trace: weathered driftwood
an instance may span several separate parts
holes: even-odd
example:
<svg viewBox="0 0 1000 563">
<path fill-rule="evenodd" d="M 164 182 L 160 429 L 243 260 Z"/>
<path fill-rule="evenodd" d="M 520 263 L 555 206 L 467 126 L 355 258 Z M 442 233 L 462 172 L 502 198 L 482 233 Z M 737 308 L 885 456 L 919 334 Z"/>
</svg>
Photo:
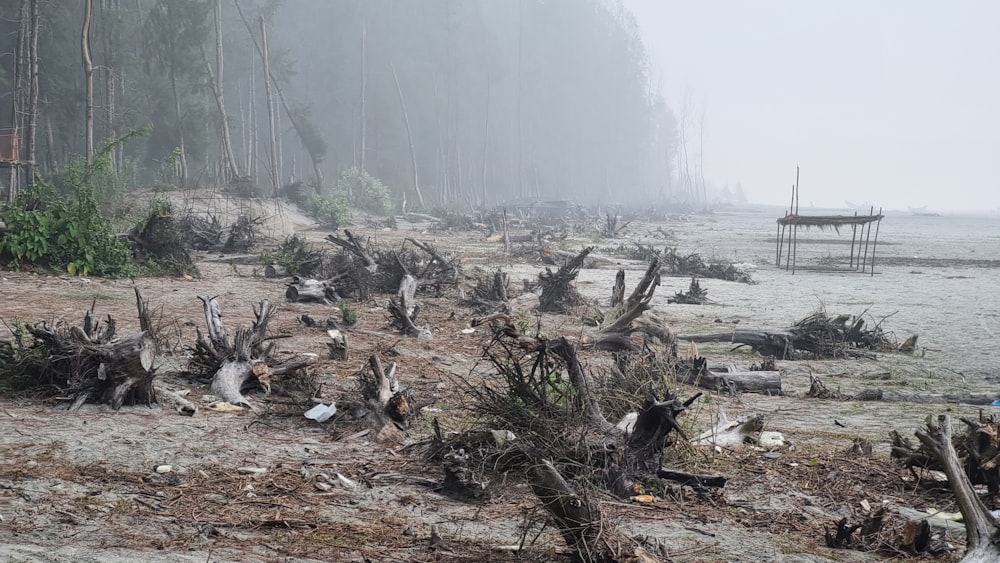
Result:
<svg viewBox="0 0 1000 563">
<path fill-rule="evenodd" d="M 951 421 L 949 415 L 942 415 L 935 419 L 929 416 L 926 430 L 917 431 L 916 436 L 927 451 L 941 464 L 964 520 L 966 529 L 967 550 L 962 563 L 989 563 L 1000 561 L 1000 524 L 978 497 L 963 467 L 952 442 Z"/>
<path fill-rule="evenodd" d="M 419 326 L 415 322 L 419 313 L 419 307 L 416 302 L 415 295 L 417 284 L 415 279 L 409 275 L 405 275 L 401 281 L 397 296 L 398 300 L 390 299 L 387 309 L 391 316 L 393 326 L 408 336 L 413 337 L 427 339 L 432 337 L 429 325 Z"/>
<path fill-rule="evenodd" d="M 330 357 L 335 360 L 346 361 L 349 359 L 349 346 L 347 334 L 338 329 L 330 329 L 327 332 L 331 340 L 327 345 L 330 351 Z"/>
<path fill-rule="evenodd" d="M 266 278 L 281 278 L 288 277 L 289 273 L 287 269 L 283 266 L 275 264 L 272 264 L 265 266 L 264 273 Z"/>
<path fill-rule="evenodd" d="M 863 401 L 904 402 L 924 404 L 941 404 L 952 403 L 972 405 L 991 405 L 996 400 L 1000 398 L 996 393 L 978 393 L 964 392 L 942 393 L 924 393 L 877 389 L 869 389 L 860 392 L 849 399 Z"/>
<path fill-rule="evenodd" d="M 696 368 L 686 370 L 678 369 L 676 375 L 677 382 L 686 384 L 695 385 L 702 388 L 727 392 L 732 394 L 743 393 L 753 393 L 776 396 L 782 395 L 781 378 L 781 371 L 755 371 L 739 370 L 734 365 L 701 367 L 705 365 L 695 361 Z"/>
<path fill-rule="evenodd" d="M 258 384 L 269 394 L 271 376 L 285 374 L 304 367 L 309 363 L 309 357 L 297 357 L 272 366 L 267 362 L 274 350 L 274 346 L 267 336 L 267 325 L 273 315 L 274 311 L 266 298 L 254 310 L 255 319 L 251 327 L 240 327 L 231 340 L 222 320 L 221 308 L 216 297 L 198 296 L 203 305 L 208 334 L 207 339 L 198 328 L 192 364 L 196 371 L 212 375 L 211 391 L 222 400 L 235 405 L 251 408 L 250 403 L 242 393 L 245 387 L 253 383 Z"/>
<path fill-rule="evenodd" d="M 290 302 L 311 302 L 324 304 L 339 301 L 343 298 L 339 293 L 338 282 L 346 278 L 346 275 L 339 275 L 326 280 L 307 279 L 294 276 L 292 283 L 288 284 L 285 294 L 286 299 Z"/>
<path fill-rule="evenodd" d="M 415 401 L 410 392 L 400 382 L 397 375 L 397 365 L 392 363 L 387 371 L 384 367 L 379 354 L 373 354 L 368 360 L 367 369 L 363 369 L 359 375 L 359 380 L 362 398 L 366 403 L 370 412 L 374 414 L 374 425 L 378 430 L 387 424 L 395 424 L 402 428 L 407 428 L 423 408 L 433 403 L 435 399 Z"/>
</svg>

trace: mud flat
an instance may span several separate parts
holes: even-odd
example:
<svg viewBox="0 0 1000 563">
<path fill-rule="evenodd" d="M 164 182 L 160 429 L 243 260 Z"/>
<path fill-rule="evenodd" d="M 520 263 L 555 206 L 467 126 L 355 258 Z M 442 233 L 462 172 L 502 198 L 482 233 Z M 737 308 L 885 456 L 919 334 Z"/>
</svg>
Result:
<svg viewBox="0 0 1000 563">
<path fill-rule="evenodd" d="M 312 368 L 322 380 L 324 398 L 355 393 L 355 376 L 371 352 L 390 350 L 402 382 L 418 395 L 439 400 L 400 442 L 378 443 L 373 435 L 346 435 L 340 428 L 274 412 L 216 412 L 204 407 L 191 418 L 157 406 L 120 409 L 86 405 L 77 413 L 25 396 L 5 397 L 0 406 L 0 555 L 10 561 L 335 561 L 566 560 L 566 547 L 527 487 L 512 480 L 489 502 L 462 502 L 441 495 L 442 468 L 424 455 L 433 417 L 447 430 L 462 430 L 477 416 L 453 377 L 476 377 L 489 367 L 479 361 L 490 331 L 465 332 L 473 313 L 446 297 L 422 297 L 422 317 L 433 327 L 434 339 L 418 340 L 387 333 L 384 297 L 352 305 L 358 315 L 349 362 L 322 359 Z M 762 415 L 766 430 L 780 432 L 788 444 L 780 448 L 741 447 L 719 451 L 683 445 L 667 449 L 665 463 L 689 471 L 729 476 L 724 492 L 710 497 L 682 487 L 647 504 L 603 498 L 605 514 L 631 535 L 643 537 L 673 561 L 878 561 L 888 554 L 827 548 L 823 536 L 842 517 L 859 520 L 871 506 L 955 512 L 950 494 L 923 491 L 909 472 L 888 460 L 889 431 L 911 436 L 929 414 L 975 417 L 994 408 L 949 404 L 926 405 L 805 398 L 813 376 L 848 395 L 873 387 L 920 392 L 993 392 L 997 376 L 991 354 L 1000 316 L 1000 302 L 991 297 L 1000 280 L 998 269 L 977 263 L 907 262 L 905 258 L 998 260 L 997 229 L 991 222 L 964 236 L 947 226 L 896 225 L 889 214 L 879 241 L 885 257 L 875 276 L 804 271 L 793 275 L 772 265 L 774 225 L 771 214 L 744 212 L 704 216 L 658 225 L 674 234 L 670 241 L 652 236 L 656 225 L 633 225 L 626 238 L 609 241 L 573 235 L 557 245 L 568 252 L 590 244 L 612 259 L 583 269 L 576 285 L 586 298 L 607 300 L 618 267 L 625 268 L 629 288 L 643 273 L 645 263 L 615 258 L 606 249 L 639 241 L 753 265 L 756 285 L 702 279 L 712 303 L 699 306 L 666 304 L 667 297 L 688 287 L 688 277 L 663 278 L 652 305 L 677 333 L 715 332 L 735 324 L 786 326 L 824 306 L 832 313 L 867 314 L 903 339 L 915 332 L 921 337 L 915 354 L 877 354 L 877 358 L 780 362 L 784 396 L 708 394 L 683 419 L 688 436 L 714 426 L 721 411 L 731 418 Z M 203 314 L 196 295 L 218 295 L 230 327 L 252 320 L 251 304 L 265 298 L 281 303 L 285 281 L 263 279 L 262 267 L 208 260 L 199 263 L 201 278 L 134 280 L 167 322 L 171 352 L 161 360 L 159 380 L 201 402 L 208 388 L 178 375 Z M 0 319 L 77 319 L 95 301 L 98 315 L 114 315 L 123 334 L 136 330 L 132 280 L 116 281 L 0 271 Z M 413 235 L 463 257 L 465 272 L 502 266 L 515 284 L 534 279 L 545 266 L 533 258 L 512 260 L 482 233 L 441 233 L 403 224 L 399 230 L 359 226 L 353 230 L 391 245 Z M 282 350 L 325 354 L 327 336 L 295 321 L 303 312 L 319 318 L 337 314 L 336 306 L 284 303 L 272 326 Z M 532 315 L 530 293 L 515 299 L 515 306 L 548 335 L 574 337 L 582 332 L 580 315 Z M 760 360 L 752 351 L 707 343 L 698 349 L 711 362 L 747 364 Z M 958 560 L 962 539 L 945 535 L 958 549 L 935 560 Z M 859 439 L 873 444 L 871 455 L 850 453 Z M 318 474 L 329 477 L 330 486 L 316 487 Z M 309 240 L 321 240 L 325 233 L 312 231 Z M 0 341 L 11 336 L 0 326 Z"/>
</svg>

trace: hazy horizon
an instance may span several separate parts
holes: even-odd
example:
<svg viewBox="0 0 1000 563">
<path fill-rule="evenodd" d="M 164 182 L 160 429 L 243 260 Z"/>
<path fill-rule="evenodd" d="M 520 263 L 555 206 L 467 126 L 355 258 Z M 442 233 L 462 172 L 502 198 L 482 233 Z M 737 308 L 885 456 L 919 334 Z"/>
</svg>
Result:
<svg viewBox="0 0 1000 563">
<path fill-rule="evenodd" d="M 896 0 L 881 2 L 804 3 L 787 0 L 757 3 L 730 1 L 692 3 L 669 0 L 623 0 L 636 17 L 651 60 L 653 84 L 658 82 L 678 120 L 687 119 L 688 143 L 697 154 L 703 121 L 705 179 L 719 186 L 741 184 L 751 201 L 787 206 L 796 165 L 801 166 L 801 204 L 842 208 L 845 201 L 904 209 L 993 211 L 1000 207 L 1000 113 L 1000 36 L 992 29 L 1000 19 L 1000 3 L 972 1 L 945 4 Z"/>
</svg>

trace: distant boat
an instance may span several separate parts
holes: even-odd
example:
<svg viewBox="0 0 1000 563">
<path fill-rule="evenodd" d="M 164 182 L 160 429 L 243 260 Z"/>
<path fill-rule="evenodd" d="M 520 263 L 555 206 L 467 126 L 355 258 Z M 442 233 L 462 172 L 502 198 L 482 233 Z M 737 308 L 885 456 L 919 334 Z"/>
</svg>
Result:
<svg viewBox="0 0 1000 563">
<path fill-rule="evenodd" d="M 927 205 L 925 205 L 921 207 L 912 207 L 908 206 L 908 211 L 915 213 L 921 213 L 926 212 L 927 208 Z"/>
</svg>

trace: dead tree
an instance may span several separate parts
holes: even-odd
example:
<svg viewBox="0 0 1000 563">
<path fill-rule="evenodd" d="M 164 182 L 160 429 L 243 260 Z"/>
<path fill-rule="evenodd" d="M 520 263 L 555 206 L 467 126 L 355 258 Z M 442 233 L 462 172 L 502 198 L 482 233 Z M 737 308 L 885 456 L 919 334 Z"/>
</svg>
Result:
<svg viewBox="0 0 1000 563">
<path fill-rule="evenodd" d="M 251 327 L 240 327 L 231 339 L 223 324 L 221 308 L 216 297 L 198 296 L 203 305 L 208 334 L 207 338 L 199 329 L 191 363 L 193 370 L 212 377 L 211 390 L 220 399 L 234 405 L 251 408 L 249 401 L 242 393 L 245 388 L 255 383 L 269 393 L 271 377 L 275 375 L 283 375 L 308 366 L 309 358 L 297 357 L 281 363 L 274 362 L 271 357 L 275 349 L 274 342 L 267 337 L 267 325 L 275 312 L 266 299 L 261 301 L 258 307 L 254 307 L 255 319 Z"/>
<path fill-rule="evenodd" d="M 593 247 L 587 247 L 553 273 L 549 267 L 545 272 L 539 274 L 539 280 L 542 290 L 539 300 L 538 312 L 559 312 L 564 313 L 568 312 L 582 302 L 582 298 L 573 285 L 587 256 L 593 251 Z"/>
<path fill-rule="evenodd" d="M 962 465 L 952 442 L 951 421 L 949 415 L 940 415 L 936 421 L 933 417 L 928 418 L 926 431 L 922 430 L 916 432 L 916 436 L 924 447 L 941 465 L 963 517 L 966 528 L 967 550 L 962 563 L 983 563 L 1000 561 L 1000 524 L 978 497 Z M 994 465 L 996 461 L 990 460 Z"/>
</svg>

